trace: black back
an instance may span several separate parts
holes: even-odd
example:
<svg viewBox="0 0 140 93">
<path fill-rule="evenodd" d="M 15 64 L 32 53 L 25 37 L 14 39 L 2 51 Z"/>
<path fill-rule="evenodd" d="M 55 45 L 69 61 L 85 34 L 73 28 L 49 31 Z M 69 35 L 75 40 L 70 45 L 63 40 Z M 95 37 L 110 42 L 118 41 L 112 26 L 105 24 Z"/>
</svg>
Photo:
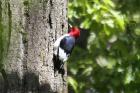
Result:
<svg viewBox="0 0 140 93">
<path fill-rule="evenodd" d="M 60 45 L 61 48 L 65 50 L 64 51 L 68 54 L 70 54 L 72 51 L 75 44 L 75 38 L 71 36 L 67 36 L 61 40 Z"/>
</svg>

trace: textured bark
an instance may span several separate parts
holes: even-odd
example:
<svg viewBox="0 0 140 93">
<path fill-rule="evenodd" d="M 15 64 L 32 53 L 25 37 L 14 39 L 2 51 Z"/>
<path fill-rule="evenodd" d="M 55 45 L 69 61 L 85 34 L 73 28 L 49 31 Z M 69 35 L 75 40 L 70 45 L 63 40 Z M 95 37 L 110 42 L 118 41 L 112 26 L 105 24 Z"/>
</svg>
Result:
<svg viewBox="0 0 140 93">
<path fill-rule="evenodd" d="M 2 14 L 2 24 L 6 24 L 5 25 L 6 28 L 3 27 L 4 31 L 10 32 L 7 36 L 9 39 L 10 44 L 8 45 L 7 43 L 8 49 L 7 47 L 8 51 L 7 57 L 6 55 L 3 62 L 5 68 L 1 70 L 0 79 L 0 93 L 67 93 L 67 88 L 66 77 L 67 73 L 65 73 L 63 77 L 62 74 L 54 75 L 53 53 L 53 44 L 55 40 L 67 31 L 67 19 L 66 15 L 67 11 L 66 9 L 67 5 L 67 0 L 0 0 L 1 4 L 1 7 L 2 11 L 0 11 Z M 4 29 L 9 29 L 7 30 Z"/>
</svg>

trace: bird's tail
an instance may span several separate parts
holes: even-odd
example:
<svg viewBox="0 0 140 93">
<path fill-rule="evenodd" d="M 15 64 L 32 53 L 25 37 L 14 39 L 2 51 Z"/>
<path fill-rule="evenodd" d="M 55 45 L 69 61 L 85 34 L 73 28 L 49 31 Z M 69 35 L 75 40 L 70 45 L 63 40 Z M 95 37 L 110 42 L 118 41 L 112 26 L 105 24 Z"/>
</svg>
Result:
<svg viewBox="0 0 140 93">
<path fill-rule="evenodd" d="M 64 62 L 61 62 L 60 67 L 60 69 L 63 69 L 64 67 Z"/>
<path fill-rule="evenodd" d="M 58 58 L 55 54 L 53 57 L 54 69 L 54 73 L 57 71 L 61 74 L 65 75 L 64 74 L 64 63 L 58 59 Z"/>
</svg>

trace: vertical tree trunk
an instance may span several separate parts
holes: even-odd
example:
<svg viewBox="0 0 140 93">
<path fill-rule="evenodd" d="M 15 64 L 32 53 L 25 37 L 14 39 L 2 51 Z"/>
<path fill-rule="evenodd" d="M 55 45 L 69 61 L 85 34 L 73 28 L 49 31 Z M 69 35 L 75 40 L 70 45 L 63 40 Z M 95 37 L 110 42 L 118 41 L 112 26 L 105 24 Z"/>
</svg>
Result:
<svg viewBox="0 0 140 93">
<path fill-rule="evenodd" d="M 1 50 L 9 52 L 1 52 L 0 56 L 3 55 L 0 66 L 2 66 L 0 77 L 0 93 L 67 93 L 67 85 L 65 80 L 66 76 L 67 73 L 65 73 L 63 78 L 61 74 L 55 75 L 54 74 L 53 53 L 53 44 L 55 40 L 67 31 L 67 16 L 66 18 L 67 9 L 66 11 L 67 5 L 67 0 L 0 0 L 0 33 L 2 33 L 2 38 L 0 38 L 0 41 L 4 41 L 2 43 L 0 42 L 1 46 L 0 47 L 2 47 L 6 46 L 5 49 L 1 48 Z M 8 38 L 6 39 L 3 38 Z"/>
</svg>

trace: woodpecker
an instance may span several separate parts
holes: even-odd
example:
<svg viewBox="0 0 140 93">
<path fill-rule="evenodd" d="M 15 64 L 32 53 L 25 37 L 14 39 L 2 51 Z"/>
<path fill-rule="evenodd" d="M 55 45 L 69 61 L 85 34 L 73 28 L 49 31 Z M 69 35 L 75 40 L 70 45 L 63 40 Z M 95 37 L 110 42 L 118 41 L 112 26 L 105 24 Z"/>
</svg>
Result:
<svg viewBox="0 0 140 93">
<path fill-rule="evenodd" d="M 68 33 L 62 36 L 55 41 L 54 46 L 54 55 L 57 62 L 57 65 L 54 65 L 58 67 L 56 68 L 59 69 L 63 68 L 64 63 L 68 60 L 69 57 L 72 52 L 73 49 L 75 45 L 76 39 L 80 36 L 80 32 L 79 28 L 75 27 L 71 27 Z"/>
</svg>

